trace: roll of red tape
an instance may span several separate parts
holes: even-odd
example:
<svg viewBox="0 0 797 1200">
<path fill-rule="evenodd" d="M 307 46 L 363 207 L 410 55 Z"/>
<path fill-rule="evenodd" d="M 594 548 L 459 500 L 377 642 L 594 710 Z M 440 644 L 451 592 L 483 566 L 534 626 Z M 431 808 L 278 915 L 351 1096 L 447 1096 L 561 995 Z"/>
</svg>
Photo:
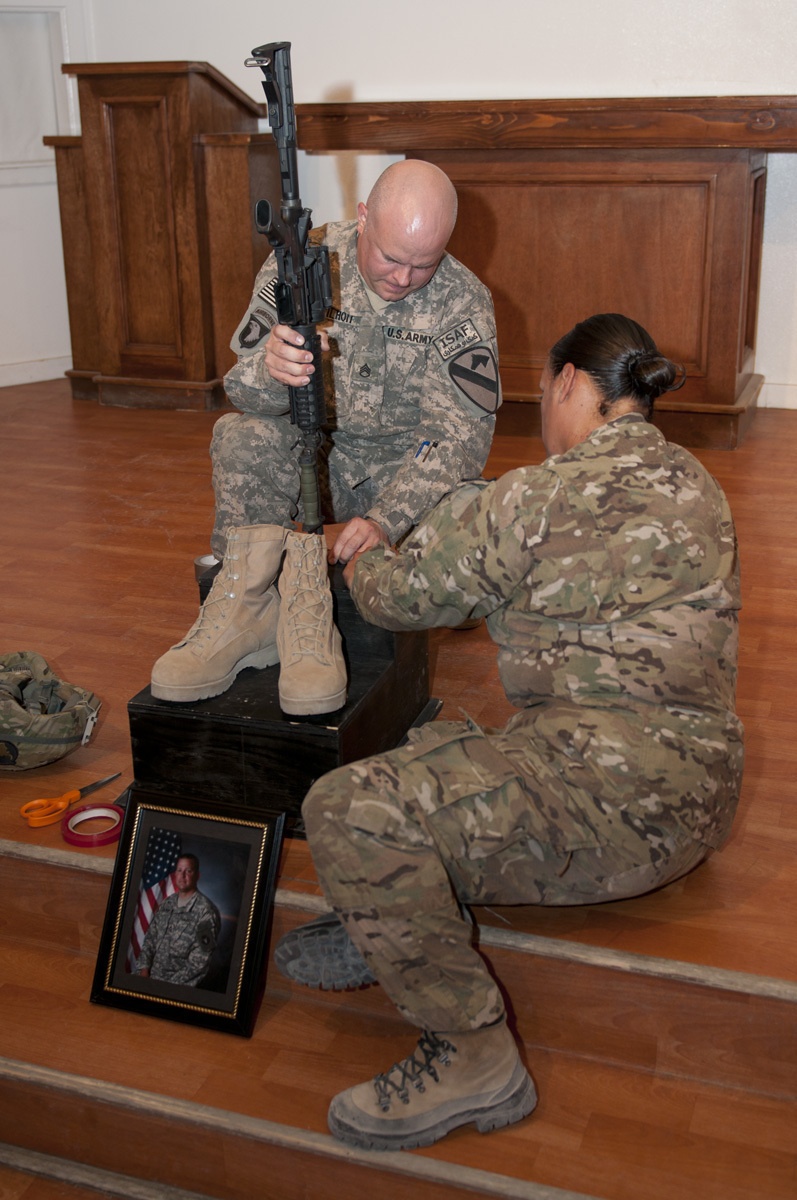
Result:
<svg viewBox="0 0 797 1200">
<path fill-rule="evenodd" d="M 117 805 L 96 805 L 88 804 L 67 814 L 62 820 L 61 825 L 62 836 L 67 843 L 83 847 L 93 847 L 106 845 L 118 840 L 120 836 L 124 810 Z M 75 828 L 83 822 L 98 817 L 112 818 L 113 824 L 106 829 L 95 833 L 81 833 Z"/>
</svg>

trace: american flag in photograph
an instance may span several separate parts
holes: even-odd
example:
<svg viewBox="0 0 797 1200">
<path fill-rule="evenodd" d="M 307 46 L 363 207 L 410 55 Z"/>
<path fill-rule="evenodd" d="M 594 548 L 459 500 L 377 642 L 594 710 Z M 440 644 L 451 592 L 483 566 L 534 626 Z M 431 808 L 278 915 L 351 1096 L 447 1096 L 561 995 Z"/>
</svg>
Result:
<svg viewBox="0 0 797 1200">
<path fill-rule="evenodd" d="M 181 837 L 178 833 L 154 827 L 150 833 L 143 867 L 136 913 L 127 960 L 127 971 L 134 972 L 141 951 L 145 936 L 155 911 L 163 900 L 176 891 L 173 875 L 181 850 Z"/>
</svg>

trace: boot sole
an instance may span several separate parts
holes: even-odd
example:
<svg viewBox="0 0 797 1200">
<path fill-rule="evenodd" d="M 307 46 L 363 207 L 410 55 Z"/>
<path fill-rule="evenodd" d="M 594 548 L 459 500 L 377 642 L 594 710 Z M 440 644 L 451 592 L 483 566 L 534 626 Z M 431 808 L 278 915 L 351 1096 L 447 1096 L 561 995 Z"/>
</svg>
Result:
<svg viewBox="0 0 797 1200">
<path fill-rule="evenodd" d="M 311 988 L 335 991 L 354 989 L 375 983 L 376 979 L 354 946 L 337 917 L 329 913 L 281 937 L 274 951 L 274 963 L 283 977 Z"/>
<path fill-rule="evenodd" d="M 431 1145 L 455 1128 L 473 1123 L 479 1133 L 486 1133 L 515 1123 L 531 1113 L 537 1105 L 537 1093 L 533 1081 L 519 1061 L 505 1089 L 509 1094 L 492 1104 L 452 1113 L 413 1131 L 406 1127 L 414 1122 L 406 1119 L 384 1120 L 385 1127 L 394 1124 L 404 1128 L 396 1131 L 369 1131 L 358 1127 L 335 1114 L 331 1105 L 328 1116 L 328 1126 L 334 1136 L 345 1143 L 362 1149 L 385 1150 L 409 1149 Z"/>
<path fill-rule="evenodd" d="M 188 702 L 211 698 L 227 690 L 241 671 L 249 667 L 261 669 L 274 665 L 279 662 L 279 655 L 275 645 L 243 657 L 222 679 L 207 681 L 201 685 L 165 685 L 152 681 L 150 687 L 152 697 L 175 702 Z"/>
<path fill-rule="evenodd" d="M 283 712 L 290 715 L 305 715 L 322 714 L 337 711 L 345 704 L 347 695 L 347 687 L 345 687 L 331 696 L 324 697 L 292 699 L 284 697 L 281 692 L 279 698 L 280 706 Z"/>
</svg>

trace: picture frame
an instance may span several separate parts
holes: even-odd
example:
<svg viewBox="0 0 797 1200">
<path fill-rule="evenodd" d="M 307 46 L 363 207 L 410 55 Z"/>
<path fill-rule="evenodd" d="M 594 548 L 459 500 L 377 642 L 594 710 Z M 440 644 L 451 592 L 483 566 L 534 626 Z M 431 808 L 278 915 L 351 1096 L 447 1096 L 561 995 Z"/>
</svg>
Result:
<svg viewBox="0 0 797 1200">
<path fill-rule="evenodd" d="M 240 806 L 217 806 L 204 797 L 170 798 L 134 785 L 130 790 L 109 893 L 90 1001 L 251 1037 L 262 994 L 279 857 L 284 834 L 285 813 L 256 813 Z"/>
</svg>

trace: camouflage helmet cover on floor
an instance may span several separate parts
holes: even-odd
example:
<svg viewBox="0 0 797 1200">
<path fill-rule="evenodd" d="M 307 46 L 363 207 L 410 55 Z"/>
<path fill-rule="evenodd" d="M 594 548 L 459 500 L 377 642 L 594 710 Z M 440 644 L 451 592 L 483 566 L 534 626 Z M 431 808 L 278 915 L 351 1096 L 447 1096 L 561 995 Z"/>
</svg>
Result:
<svg viewBox="0 0 797 1200">
<path fill-rule="evenodd" d="M 92 692 L 63 681 L 56 676 L 42 656 L 31 650 L 0 655 L 0 770 L 25 770 L 50 763 L 68 754 L 80 745 L 88 743 L 102 702 Z"/>
</svg>

